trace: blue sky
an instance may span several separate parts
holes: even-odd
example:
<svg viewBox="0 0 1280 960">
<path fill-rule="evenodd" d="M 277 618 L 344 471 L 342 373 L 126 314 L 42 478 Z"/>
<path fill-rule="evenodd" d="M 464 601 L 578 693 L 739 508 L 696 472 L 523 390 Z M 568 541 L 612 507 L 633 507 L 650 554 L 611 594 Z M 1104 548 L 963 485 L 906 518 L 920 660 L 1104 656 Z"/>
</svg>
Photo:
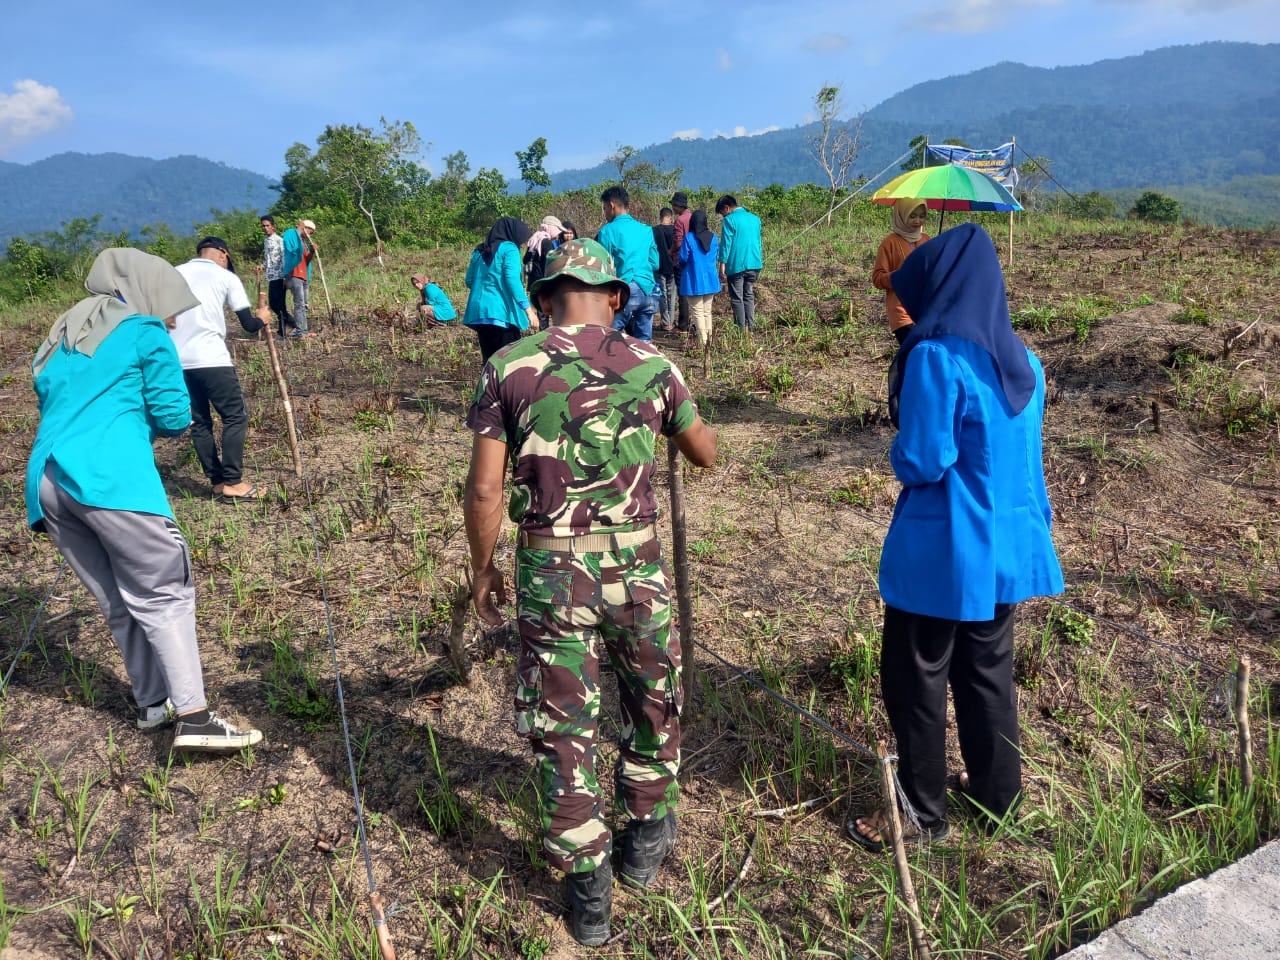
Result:
<svg viewBox="0 0 1280 960">
<path fill-rule="evenodd" d="M 1219 40 L 1280 42 L 1280 10 L 1274 0 L 901 0 L 893 2 L 643 0 L 418 4 L 393 0 L 340 3 L 159 2 L 22 4 L 5 3 L 5 53 L 0 59 L 0 160 L 24 163 L 65 151 L 126 153 L 160 158 L 191 153 L 278 177 L 286 149 L 298 140 L 311 145 L 329 122 L 377 125 L 380 117 L 413 122 L 428 145 L 420 159 L 437 172 L 446 154 L 464 149 L 474 167 L 496 166 L 515 180 L 514 151 L 547 136 L 550 170 L 595 164 L 619 144 L 648 145 L 678 136 L 743 135 L 807 122 L 818 87 L 840 83 L 848 109 L 858 112 L 917 82 L 968 72 L 1006 59 L 1044 67 L 1095 62 L 1169 45 Z"/>
</svg>

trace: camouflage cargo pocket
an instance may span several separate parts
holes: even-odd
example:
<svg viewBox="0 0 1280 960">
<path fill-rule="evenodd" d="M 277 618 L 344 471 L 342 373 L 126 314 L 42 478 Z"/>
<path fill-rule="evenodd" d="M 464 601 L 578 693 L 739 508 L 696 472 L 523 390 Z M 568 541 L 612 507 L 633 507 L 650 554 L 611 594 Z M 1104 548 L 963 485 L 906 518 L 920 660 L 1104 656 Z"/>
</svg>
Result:
<svg viewBox="0 0 1280 960">
<path fill-rule="evenodd" d="M 538 739 L 545 727 L 545 713 L 542 709 L 543 691 L 542 665 L 533 652 L 522 646 L 517 661 L 515 694 L 514 701 L 514 715 L 517 735 L 525 738 Z"/>
</svg>

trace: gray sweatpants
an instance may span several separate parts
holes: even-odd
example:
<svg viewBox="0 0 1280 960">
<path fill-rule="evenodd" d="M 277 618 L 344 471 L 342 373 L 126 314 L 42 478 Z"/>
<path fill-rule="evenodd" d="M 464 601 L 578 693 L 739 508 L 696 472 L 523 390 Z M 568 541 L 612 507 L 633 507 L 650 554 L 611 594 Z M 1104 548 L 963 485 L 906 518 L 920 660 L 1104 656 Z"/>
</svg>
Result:
<svg viewBox="0 0 1280 960">
<path fill-rule="evenodd" d="M 293 316 L 297 332 L 303 334 L 308 333 L 308 281 L 300 278 L 292 277 L 286 277 L 284 282 L 287 290 L 292 294 L 293 302 Z"/>
<path fill-rule="evenodd" d="M 201 710 L 207 706 L 196 636 L 195 593 L 187 545 L 174 521 L 159 515 L 84 506 L 55 482 L 51 464 L 41 478 L 40 497 L 46 528 L 55 545 L 101 606 L 109 627 L 119 646 L 138 706 L 149 706 L 170 699 L 177 714 Z"/>
</svg>

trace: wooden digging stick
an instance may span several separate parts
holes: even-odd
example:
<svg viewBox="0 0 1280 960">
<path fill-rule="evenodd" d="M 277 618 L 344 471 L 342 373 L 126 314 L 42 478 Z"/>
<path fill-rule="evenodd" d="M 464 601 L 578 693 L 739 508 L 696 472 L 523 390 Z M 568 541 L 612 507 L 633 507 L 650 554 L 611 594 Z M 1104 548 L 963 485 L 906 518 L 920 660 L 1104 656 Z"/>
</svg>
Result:
<svg viewBox="0 0 1280 960">
<path fill-rule="evenodd" d="M 882 792 L 891 835 L 894 860 L 906 907 L 911 938 L 917 958 L 921 960 L 931 960 L 931 954 L 919 915 L 919 908 L 907 860 L 893 777 L 884 742 L 879 740 L 877 746 L 882 782 Z"/>
<path fill-rule="evenodd" d="M 284 407 L 286 425 L 295 474 L 300 479 L 303 475 L 302 462 L 292 406 L 285 378 L 278 354 L 274 336 L 270 328 L 270 322 L 267 322 L 264 332 L 273 373 Z M 259 311 L 267 309 L 267 296 L 258 286 L 258 305 Z"/>
<path fill-rule="evenodd" d="M 328 318 L 331 322 L 333 318 L 333 308 L 328 289 L 323 266 L 318 250 L 315 245 L 311 243 L 312 252 L 317 262 L 328 309 Z"/>
<path fill-rule="evenodd" d="M 668 437 L 668 457 L 672 526 L 672 540 L 680 631 L 682 666 L 682 681 L 685 703 L 689 702 L 692 693 L 694 676 L 693 633 L 693 613 L 688 558 L 686 517 L 679 450 L 673 441 Z"/>
</svg>

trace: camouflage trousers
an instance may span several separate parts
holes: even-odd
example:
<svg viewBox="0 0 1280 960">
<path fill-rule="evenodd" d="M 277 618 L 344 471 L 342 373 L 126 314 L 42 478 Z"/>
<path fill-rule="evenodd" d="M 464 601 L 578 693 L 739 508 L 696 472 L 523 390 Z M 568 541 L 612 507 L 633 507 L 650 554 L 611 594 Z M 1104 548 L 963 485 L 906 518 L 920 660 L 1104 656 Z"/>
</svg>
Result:
<svg viewBox="0 0 1280 960">
<path fill-rule="evenodd" d="M 521 644 L 517 667 L 515 714 L 517 731 L 531 742 L 542 804 L 543 843 L 550 865 L 568 873 L 593 870 L 611 855 L 612 841 L 596 770 L 596 739 L 600 708 L 600 645 L 615 667 L 622 715 L 614 806 L 620 821 L 662 819 L 677 804 L 680 749 L 680 651 L 671 639 L 671 610 L 668 598 L 669 571 L 656 541 L 615 551 L 578 554 L 521 548 L 517 551 L 517 607 Z"/>
</svg>

